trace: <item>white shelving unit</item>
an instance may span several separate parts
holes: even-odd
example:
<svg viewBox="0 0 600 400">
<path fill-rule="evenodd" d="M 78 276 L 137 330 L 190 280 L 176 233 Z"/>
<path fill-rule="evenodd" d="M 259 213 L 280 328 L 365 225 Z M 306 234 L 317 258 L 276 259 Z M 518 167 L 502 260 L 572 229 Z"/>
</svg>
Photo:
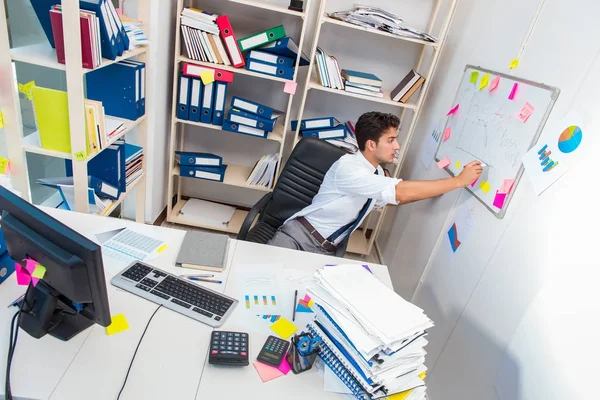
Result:
<svg viewBox="0 0 600 400">
<path fill-rule="evenodd" d="M 303 118 L 308 96 L 310 90 L 336 94 L 341 96 L 354 98 L 378 104 L 397 107 L 399 115 L 404 125 L 406 111 L 411 113 L 410 121 L 404 140 L 401 144 L 400 154 L 391 167 L 392 176 L 398 176 L 404 160 L 426 95 L 447 36 L 448 31 L 456 10 L 459 0 L 446 0 L 447 8 L 445 18 L 437 32 L 433 32 L 440 10 L 442 0 L 435 0 L 426 31 L 439 39 L 434 43 L 418 39 L 408 38 L 377 30 L 366 28 L 331 18 L 326 15 L 327 0 L 321 0 L 312 48 L 310 57 L 312 61 L 309 67 L 307 83 L 304 87 L 298 117 L 299 121 Z M 315 59 L 316 49 L 319 44 L 323 24 L 330 24 L 344 29 L 361 31 L 366 35 L 371 35 L 375 41 L 380 37 L 392 38 L 400 42 L 410 43 L 422 47 L 419 59 L 413 69 L 425 77 L 425 82 L 417 95 L 413 96 L 409 103 L 396 102 L 391 99 L 389 91 L 385 91 L 383 98 L 372 97 L 324 87 L 318 82 L 315 67 L 316 63 Z M 372 225 L 373 219 L 375 219 L 375 226 L 369 238 L 367 236 L 367 229 L 359 229 L 354 232 L 349 241 L 348 252 L 364 255 L 370 254 L 383 221 L 386 208 L 371 213 L 362 225 L 364 227 Z M 340 66 L 351 69 L 360 69 L 360 61 L 356 61 L 355 68 L 350 65 Z M 300 140 L 299 128 L 294 134 L 294 144 Z M 426 57 L 428 57 L 428 69 L 424 66 Z M 422 73 L 422 69 L 427 69 L 426 73 Z M 356 58 L 361 59 L 358 53 Z"/>
<path fill-rule="evenodd" d="M 87 163 L 99 153 L 88 156 L 85 160 L 79 160 L 75 157 L 76 153 L 86 148 L 86 126 L 84 110 L 84 79 L 86 73 L 105 67 L 121 60 L 135 58 L 146 63 L 146 75 L 148 75 L 148 47 L 139 47 L 126 52 L 115 60 L 103 59 L 102 64 L 93 70 L 83 68 L 82 64 L 79 7 L 79 1 L 64 1 L 62 7 L 63 27 L 66 64 L 58 63 L 55 51 L 48 42 L 11 49 L 6 18 L 5 2 L 0 1 L 0 68 L 0 105 L 5 121 L 5 131 L 8 148 L 14 187 L 21 192 L 24 199 L 31 200 L 26 158 L 26 153 L 32 153 L 72 160 L 75 191 L 75 211 L 89 213 Z M 48 68 L 65 71 L 68 97 L 72 154 L 43 149 L 40 144 L 38 131 L 24 137 L 19 101 L 19 97 L 13 77 L 13 61 L 26 63 Z M 131 183 L 125 192 L 106 209 L 103 215 L 108 215 L 119 205 L 134 188 L 136 189 L 136 220 L 144 223 L 145 207 L 146 177 L 145 172 Z M 126 130 L 110 140 L 109 145 L 123 137 L 133 129 L 137 128 L 138 145 L 144 148 L 143 170 L 146 171 L 147 149 L 146 145 L 147 129 L 147 120 L 144 116 L 134 121 L 122 120 L 126 126 Z M 138 0 L 138 18 L 149 27 L 149 0 Z M 146 98 L 146 108 L 151 109 L 152 99 Z"/>
<path fill-rule="evenodd" d="M 168 196 L 167 221 L 192 226 L 235 234 L 238 233 L 248 212 L 238 208 L 227 227 L 217 227 L 213 225 L 204 225 L 183 217 L 179 213 L 187 201 L 182 196 L 182 185 L 184 180 L 193 180 L 194 184 L 203 185 L 207 182 L 194 178 L 179 177 L 179 167 L 175 160 L 175 151 L 183 148 L 185 137 L 185 126 L 192 126 L 201 127 L 209 130 L 201 134 L 216 134 L 231 137 L 232 147 L 241 135 L 235 133 L 222 130 L 221 126 L 178 119 L 176 115 L 177 107 L 177 93 L 181 64 L 186 62 L 234 72 L 234 74 L 246 75 L 255 79 L 275 82 L 283 91 L 283 85 L 290 80 L 250 71 L 243 68 L 238 68 L 194 60 L 190 59 L 182 54 L 180 16 L 184 6 L 191 6 L 205 10 L 201 1 L 195 1 L 177 0 L 177 20 L 175 36 L 175 65 L 173 75 L 173 91 L 172 124 L 169 152 L 169 164 L 171 168 L 168 181 Z M 229 2 L 251 8 L 263 9 L 273 13 L 300 18 L 302 22 L 301 34 L 297 42 L 300 49 L 304 45 L 306 24 L 305 17 L 310 14 L 310 8 L 312 0 L 305 1 L 305 12 L 292 11 L 283 6 L 276 5 L 258 0 L 229 0 Z M 224 158 L 224 163 L 228 165 L 222 184 L 244 189 L 267 193 L 273 190 L 257 185 L 248 185 L 246 181 L 253 168 L 229 162 Z M 274 131 L 268 134 L 267 138 L 255 138 L 251 140 L 276 142 L 278 149 L 278 167 L 275 173 L 274 182 L 278 178 L 285 141 L 285 127 L 289 125 L 293 96 L 289 93 L 285 114 L 276 125 Z M 294 76 L 292 81 L 296 82 L 300 70 L 299 57 L 296 62 Z M 176 192 L 177 196 L 175 205 L 171 202 Z M 228 85 L 235 85 L 235 81 Z M 237 27 L 233 26 L 235 32 Z"/>
</svg>

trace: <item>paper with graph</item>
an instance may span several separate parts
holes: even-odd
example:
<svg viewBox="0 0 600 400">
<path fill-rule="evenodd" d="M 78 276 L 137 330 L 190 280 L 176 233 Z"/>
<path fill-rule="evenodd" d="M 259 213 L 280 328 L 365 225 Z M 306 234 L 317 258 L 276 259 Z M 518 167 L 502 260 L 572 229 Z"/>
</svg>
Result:
<svg viewBox="0 0 600 400">
<path fill-rule="evenodd" d="M 460 173 L 465 165 L 474 160 L 479 160 L 487 165 L 481 177 L 468 188 L 497 217 L 502 218 L 523 171 L 521 160 L 536 141 L 540 134 L 559 93 L 558 89 L 472 66 L 467 66 L 454 101 L 448 107 L 455 111 L 448 115 L 442 131 L 446 133 L 437 151 L 435 160 L 439 161 L 448 157 L 450 164 L 444 168 L 453 176 Z M 506 193 L 501 192 L 506 180 L 514 182 Z"/>
</svg>

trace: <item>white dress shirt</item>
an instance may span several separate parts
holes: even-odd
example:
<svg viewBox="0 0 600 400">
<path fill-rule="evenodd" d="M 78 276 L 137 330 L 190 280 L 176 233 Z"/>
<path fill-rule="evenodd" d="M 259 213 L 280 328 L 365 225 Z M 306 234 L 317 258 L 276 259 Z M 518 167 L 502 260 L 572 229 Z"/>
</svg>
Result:
<svg viewBox="0 0 600 400">
<path fill-rule="evenodd" d="M 318 192 L 311 204 L 292 216 L 287 221 L 303 216 L 326 239 L 333 233 L 343 226 L 355 221 L 363 207 L 369 198 L 373 199 L 367 212 L 359 224 L 364 220 L 371 210 L 376 207 L 380 208 L 388 204 L 397 204 L 395 187 L 401 179 L 386 177 L 381 166 L 377 167 L 378 175 L 375 174 L 375 168 L 359 151 L 354 154 L 346 154 L 333 164 L 326 174 Z M 337 245 L 348 235 L 343 233 L 333 242 Z"/>
</svg>

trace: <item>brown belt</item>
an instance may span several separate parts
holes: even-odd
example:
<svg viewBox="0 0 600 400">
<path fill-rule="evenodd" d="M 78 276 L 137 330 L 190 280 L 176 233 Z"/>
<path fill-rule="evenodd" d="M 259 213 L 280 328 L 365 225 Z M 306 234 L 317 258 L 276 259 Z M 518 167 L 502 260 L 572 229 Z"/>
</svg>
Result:
<svg viewBox="0 0 600 400">
<path fill-rule="evenodd" d="M 309 232 L 321 245 L 326 251 L 331 252 L 337 252 L 337 247 L 332 244 L 324 238 L 319 233 L 304 217 L 298 217 L 297 219 Z"/>
</svg>

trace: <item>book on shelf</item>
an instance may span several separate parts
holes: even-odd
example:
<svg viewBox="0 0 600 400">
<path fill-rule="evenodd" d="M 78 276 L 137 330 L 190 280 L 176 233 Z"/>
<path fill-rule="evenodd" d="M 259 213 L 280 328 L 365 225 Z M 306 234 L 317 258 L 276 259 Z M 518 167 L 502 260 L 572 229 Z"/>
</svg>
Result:
<svg viewBox="0 0 600 400">
<path fill-rule="evenodd" d="M 223 21 L 222 19 L 218 20 L 219 16 L 211 13 L 193 8 L 185 7 L 182 12 L 180 18 L 182 34 L 185 47 L 187 54 L 190 59 L 218 64 L 222 64 L 228 66 L 232 65 L 230 57 L 222 39 L 221 31 L 218 22 Z M 232 64 L 236 67 L 236 62 Z"/>
<path fill-rule="evenodd" d="M 402 80 L 391 93 L 391 99 L 394 101 L 398 101 L 402 103 L 406 103 L 415 92 L 421 87 L 425 80 L 426 79 L 413 70 L 411 70 Z"/>
<path fill-rule="evenodd" d="M 317 64 L 317 75 L 319 82 L 322 86 L 340 90 L 344 90 L 348 92 L 373 97 L 383 98 L 382 81 L 374 74 L 344 69 L 340 69 L 338 60 L 334 57 L 324 52 L 322 48 L 316 47 L 315 60 Z"/>
</svg>

